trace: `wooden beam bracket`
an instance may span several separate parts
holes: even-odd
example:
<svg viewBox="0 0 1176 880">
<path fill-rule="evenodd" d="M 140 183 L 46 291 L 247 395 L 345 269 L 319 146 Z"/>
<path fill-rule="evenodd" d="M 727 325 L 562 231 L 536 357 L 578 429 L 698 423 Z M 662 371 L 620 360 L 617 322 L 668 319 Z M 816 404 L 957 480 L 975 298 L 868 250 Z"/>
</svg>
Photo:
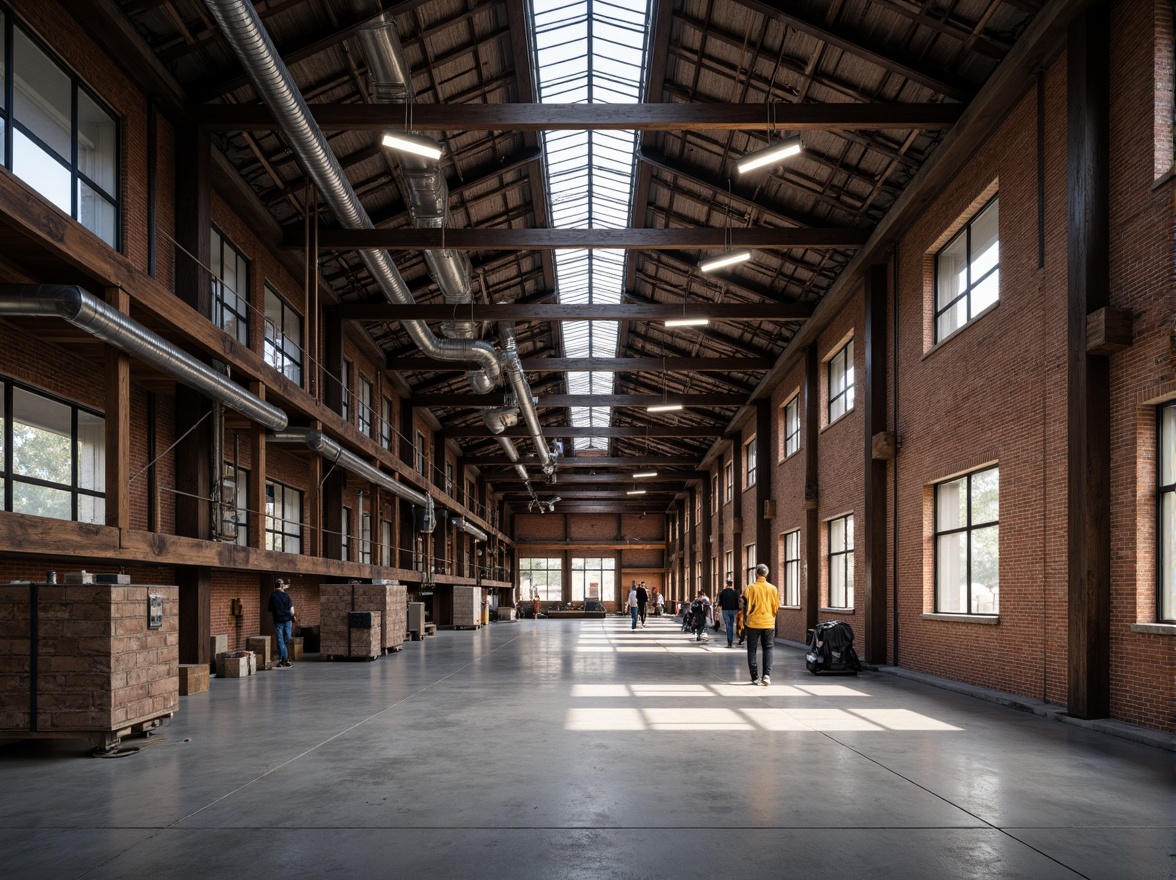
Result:
<svg viewBox="0 0 1176 880">
<path fill-rule="evenodd" d="M 1087 314 L 1086 341 L 1088 355 L 1104 356 L 1113 354 L 1131 347 L 1133 343 L 1133 312 L 1129 309 L 1106 306 Z"/>
</svg>

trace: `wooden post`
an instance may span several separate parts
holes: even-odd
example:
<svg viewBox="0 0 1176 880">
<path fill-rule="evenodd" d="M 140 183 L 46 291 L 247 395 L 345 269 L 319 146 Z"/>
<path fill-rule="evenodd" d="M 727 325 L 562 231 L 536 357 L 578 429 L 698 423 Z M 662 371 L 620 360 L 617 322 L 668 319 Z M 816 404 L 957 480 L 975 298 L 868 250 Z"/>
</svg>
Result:
<svg viewBox="0 0 1176 880">
<path fill-rule="evenodd" d="M 131 439 L 130 416 L 130 357 L 111 345 L 105 345 L 106 372 L 105 403 L 105 524 L 126 531 L 130 526 L 130 455 Z M 106 303 L 125 315 L 129 313 L 130 296 L 120 288 L 115 287 L 106 289 Z"/>
<path fill-rule="evenodd" d="M 805 511 L 805 591 L 804 598 L 806 629 L 813 629 L 818 621 L 819 600 L 820 546 L 818 497 L 819 470 L 818 463 L 819 417 L 819 378 L 820 370 L 817 350 L 814 342 L 805 348 L 804 426 L 805 470 L 804 505 Z"/>
<path fill-rule="evenodd" d="M 266 486 L 268 470 L 266 433 L 264 427 L 252 422 L 250 433 L 250 445 L 252 465 L 252 472 L 247 501 L 249 509 L 247 516 L 249 535 L 249 546 L 258 549 L 265 548 L 265 514 L 267 498 Z M 254 381 L 250 383 L 250 392 L 264 401 L 266 386 L 260 382 Z M 267 594 L 272 584 L 264 582 L 263 589 Z"/>
<path fill-rule="evenodd" d="M 1108 360 L 1087 353 L 1087 315 L 1109 304 L 1109 12 L 1101 4 L 1079 14 L 1068 31 L 1068 330 L 1067 353 L 1068 379 L 1068 706 L 1070 714 L 1080 718 L 1107 717 L 1110 707 L 1109 649 L 1110 627 L 1110 437 L 1109 432 L 1110 388 Z"/>
<path fill-rule="evenodd" d="M 769 465 L 773 457 L 770 452 L 776 448 L 773 430 L 775 424 L 771 402 L 769 398 L 756 401 L 756 435 L 757 471 L 755 512 L 757 555 L 758 561 L 768 564 L 778 584 L 780 580 L 778 569 L 781 561 L 774 558 L 773 519 L 766 514 L 767 504 L 772 498 L 772 476 L 775 469 Z"/>
<path fill-rule="evenodd" d="M 866 661 L 874 663 L 886 663 L 886 603 L 887 591 L 886 568 L 886 461 L 874 456 L 874 437 L 885 432 L 887 419 L 886 346 L 887 316 L 887 265 L 877 264 L 869 268 L 865 281 L 865 334 L 864 455 L 865 462 L 864 499 L 864 571 L 865 575 L 864 642 Z"/>
</svg>

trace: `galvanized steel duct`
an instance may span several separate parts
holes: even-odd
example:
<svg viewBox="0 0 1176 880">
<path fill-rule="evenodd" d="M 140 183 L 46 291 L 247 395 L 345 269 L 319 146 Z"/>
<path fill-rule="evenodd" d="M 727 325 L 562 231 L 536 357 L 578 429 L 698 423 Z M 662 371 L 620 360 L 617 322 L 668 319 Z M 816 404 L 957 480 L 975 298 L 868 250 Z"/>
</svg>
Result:
<svg viewBox="0 0 1176 880">
<path fill-rule="evenodd" d="M 245 70 L 259 97 L 270 110 L 305 172 L 314 182 L 341 225 L 348 229 L 370 229 L 374 226 L 311 114 L 302 96 L 248 0 L 205 0 L 219 27 Z M 487 393 L 497 385 L 501 372 L 497 354 L 490 344 L 481 340 L 439 338 L 421 321 L 402 321 L 411 339 L 425 354 L 439 359 L 473 361 L 480 365 L 480 372 L 470 374 L 472 388 L 479 393 Z M 390 303 L 407 304 L 415 303 L 406 284 L 386 252 L 381 250 L 360 250 L 358 254 Z"/>
<path fill-rule="evenodd" d="M 458 517 L 450 520 L 450 525 L 457 529 L 471 536 L 476 540 L 484 543 L 488 540 L 488 536 L 486 532 L 470 523 L 462 517 Z"/>
<path fill-rule="evenodd" d="M 2 284 L 0 288 L 0 315 L 19 315 L 43 317 L 60 317 L 76 327 L 128 354 L 173 376 L 183 383 L 271 430 L 279 431 L 287 426 L 288 418 L 285 412 L 253 395 L 184 351 L 131 319 L 84 289 L 74 285 Z"/>
<path fill-rule="evenodd" d="M 432 497 L 416 490 L 396 480 L 345 449 L 316 429 L 304 428 L 289 428 L 275 432 L 269 438 L 271 443 L 300 443 L 329 461 L 360 477 L 384 488 L 396 495 L 425 509 L 424 522 L 421 531 L 429 534 L 434 530 L 436 521 L 434 501 Z"/>
<path fill-rule="evenodd" d="M 513 324 L 503 321 L 498 323 L 498 333 L 505 349 L 501 356 L 501 361 L 508 380 L 516 396 L 518 406 L 534 442 L 536 453 L 545 474 L 551 477 L 556 467 L 547 448 L 532 397 L 532 392 L 525 378 L 517 352 L 517 347 Z"/>
<path fill-rule="evenodd" d="M 384 13 L 359 30 L 356 35 L 366 62 L 375 100 L 382 103 L 406 105 L 415 101 L 410 68 L 404 55 L 392 14 Z M 406 153 L 397 153 L 397 160 L 401 168 L 405 196 L 415 228 L 443 228 L 449 224 L 449 196 L 447 183 L 438 161 Z M 470 305 L 473 298 L 471 282 L 472 266 L 464 252 L 446 249 L 425 250 L 423 256 L 431 275 L 441 289 L 445 303 Z M 476 326 L 474 321 L 455 321 L 443 322 L 441 331 L 449 338 L 474 339 Z M 367 0 L 353 0 L 350 7 L 358 15 L 370 14 L 380 6 Z"/>
</svg>

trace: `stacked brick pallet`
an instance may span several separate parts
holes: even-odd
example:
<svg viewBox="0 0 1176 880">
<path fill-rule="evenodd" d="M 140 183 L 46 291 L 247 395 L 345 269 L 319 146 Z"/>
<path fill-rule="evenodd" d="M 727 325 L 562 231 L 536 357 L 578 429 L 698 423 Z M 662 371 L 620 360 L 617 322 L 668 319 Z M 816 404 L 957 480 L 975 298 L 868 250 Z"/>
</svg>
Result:
<svg viewBox="0 0 1176 880">
<path fill-rule="evenodd" d="M 453 627 L 457 629 L 478 628 L 482 622 L 481 588 L 476 586 L 454 585 L 452 589 L 453 595 Z"/>
<path fill-rule="evenodd" d="M 85 584 L 74 585 L 14 584 L 0 586 L 0 736 L 87 738 L 103 749 L 116 744 L 122 736 L 151 729 L 175 713 L 179 705 L 178 590 L 173 586 Z M 159 629 L 148 628 L 148 605 L 151 594 L 162 597 L 162 617 Z M 29 632 L 36 632 L 35 644 Z"/>
<path fill-rule="evenodd" d="M 325 584 L 320 587 L 321 655 L 325 657 L 364 657 L 373 659 L 388 650 L 399 650 L 404 640 L 407 624 L 407 589 L 398 583 L 380 584 L 352 584 Z M 349 626 L 349 612 L 371 612 L 371 629 Z"/>
</svg>

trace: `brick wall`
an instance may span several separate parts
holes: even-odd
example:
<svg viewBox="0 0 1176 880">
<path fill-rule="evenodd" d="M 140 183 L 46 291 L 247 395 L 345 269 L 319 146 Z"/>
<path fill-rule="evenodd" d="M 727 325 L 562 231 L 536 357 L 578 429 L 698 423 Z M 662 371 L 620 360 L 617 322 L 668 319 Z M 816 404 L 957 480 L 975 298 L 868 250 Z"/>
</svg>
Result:
<svg viewBox="0 0 1176 880">
<path fill-rule="evenodd" d="M 807 566 L 803 549 L 805 545 L 805 519 L 804 496 L 805 473 L 804 416 L 803 406 L 804 370 L 802 361 L 790 369 L 773 391 L 771 402 L 776 433 L 770 453 L 761 449 L 761 460 L 772 480 L 772 496 L 776 506 L 776 514 L 773 520 L 774 543 L 772 568 L 773 577 L 784 602 L 784 562 L 780 540 L 783 535 L 794 530 L 800 530 L 801 559 L 799 573 L 801 606 L 785 606 L 778 614 L 777 631 L 780 637 L 796 641 L 804 641 L 806 637 L 805 613 L 803 609 L 805 581 Z M 800 449 L 788 458 L 784 458 L 784 405 L 799 393 L 798 412 L 802 427 Z"/>
</svg>

